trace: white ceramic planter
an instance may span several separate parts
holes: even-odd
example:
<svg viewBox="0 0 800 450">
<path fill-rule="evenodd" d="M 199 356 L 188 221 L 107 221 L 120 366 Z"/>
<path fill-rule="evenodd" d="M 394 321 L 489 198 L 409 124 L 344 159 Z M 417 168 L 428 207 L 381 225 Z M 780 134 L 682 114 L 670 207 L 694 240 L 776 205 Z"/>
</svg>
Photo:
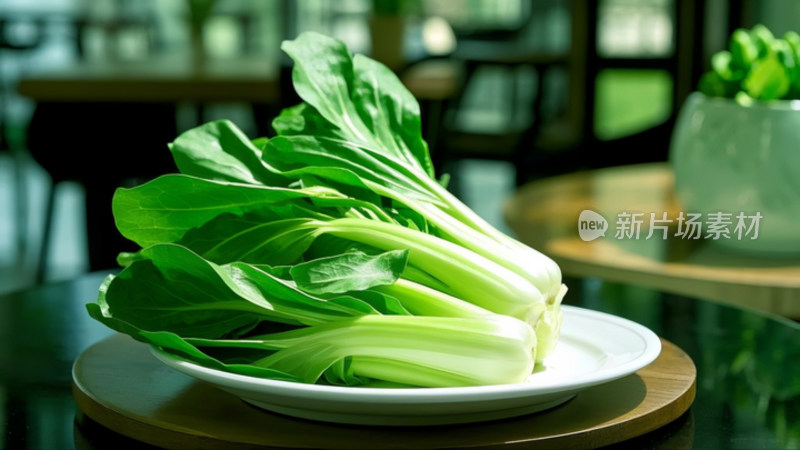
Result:
<svg viewBox="0 0 800 450">
<path fill-rule="evenodd" d="M 671 142 L 670 161 L 675 173 L 676 192 L 685 212 L 702 213 L 704 223 L 710 213 L 732 213 L 732 232 L 737 221 L 736 216 L 742 212 L 749 216 L 760 212 L 759 232 L 757 239 L 751 239 L 752 233 L 740 240 L 732 233 L 730 238 L 721 238 L 715 241 L 719 245 L 748 252 L 773 255 L 800 255 L 800 101 L 783 101 L 746 107 L 729 99 L 708 97 L 700 93 L 694 93 L 688 98 L 679 115 Z"/>
</svg>

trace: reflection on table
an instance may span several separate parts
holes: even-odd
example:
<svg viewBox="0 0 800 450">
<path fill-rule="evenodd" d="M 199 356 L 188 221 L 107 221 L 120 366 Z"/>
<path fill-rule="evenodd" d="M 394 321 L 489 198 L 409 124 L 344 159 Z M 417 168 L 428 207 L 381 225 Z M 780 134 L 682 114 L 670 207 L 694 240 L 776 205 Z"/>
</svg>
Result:
<svg viewBox="0 0 800 450">
<path fill-rule="evenodd" d="M 794 322 L 748 310 L 629 285 L 567 278 L 570 289 L 566 303 L 612 313 L 641 323 L 687 352 L 697 367 L 697 397 L 689 412 L 671 424 L 626 443 L 635 448 L 791 448 L 800 445 L 800 428 L 795 418 L 800 407 L 800 352 L 800 326 Z M 5 447 L 13 448 L 107 448 L 131 441 L 102 427 L 77 413 L 70 391 L 72 361 L 88 346 L 110 335 L 109 331 L 88 317 L 83 305 L 94 299 L 104 273 L 95 273 L 70 282 L 50 285 L 0 297 L 0 426 Z M 441 427 L 440 433 L 457 432 L 457 428 Z M 513 420 L 502 425 L 513 428 Z"/>
<path fill-rule="evenodd" d="M 678 218 L 683 211 L 674 194 L 672 172 L 665 163 L 624 166 L 573 174 L 537 181 L 521 188 L 505 207 L 507 223 L 522 241 L 548 254 L 557 261 L 565 274 L 582 277 L 593 277 L 723 302 L 800 319 L 800 258 L 774 258 L 738 253 L 727 249 L 710 239 L 694 239 L 677 236 Z M 601 214 L 608 222 L 608 229 L 605 236 L 586 243 L 578 236 L 579 216 L 583 210 L 591 210 Z M 640 233 L 630 236 L 614 236 L 618 214 L 623 213 L 645 213 Z M 665 230 L 655 229 L 652 237 L 647 229 L 651 212 L 661 219 L 664 212 L 669 222 Z"/>
</svg>

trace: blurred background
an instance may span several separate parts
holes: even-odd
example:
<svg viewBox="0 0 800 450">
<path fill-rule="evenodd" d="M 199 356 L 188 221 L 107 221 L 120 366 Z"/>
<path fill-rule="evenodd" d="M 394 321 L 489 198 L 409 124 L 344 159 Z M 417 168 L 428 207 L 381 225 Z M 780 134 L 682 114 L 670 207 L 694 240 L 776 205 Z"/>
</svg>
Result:
<svg viewBox="0 0 800 450">
<path fill-rule="evenodd" d="M 166 145 L 182 131 L 209 120 L 229 117 L 250 136 L 271 135 L 270 121 L 282 108 L 299 102 L 291 87 L 290 65 L 280 51 L 280 42 L 310 29 L 342 39 L 352 51 L 370 55 L 394 69 L 421 103 L 424 132 L 438 170 L 453 175 L 452 191 L 492 223 L 503 230 L 502 203 L 518 186 L 532 180 L 588 169 L 653 161 L 666 161 L 676 113 L 708 67 L 710 55 L 723 48 L 732 30 L 763 22 L 777 35 L 800 28 L 800 1 L 785 0 L 216 0 L 0 0 L 0 292 L 114 266 L 113 254 L 130 247 L 116 235 L 109 208 L 114 186 L 129 186 L 174 169 Z"/>
</svg>

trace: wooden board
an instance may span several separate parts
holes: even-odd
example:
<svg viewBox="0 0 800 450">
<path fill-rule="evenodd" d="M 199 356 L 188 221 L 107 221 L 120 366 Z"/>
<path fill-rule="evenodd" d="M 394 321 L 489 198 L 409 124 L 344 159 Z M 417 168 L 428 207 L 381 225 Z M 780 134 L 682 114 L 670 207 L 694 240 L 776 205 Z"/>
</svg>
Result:
<svg viewBox="0 0 800 450">
<path fill-rule="evenodd" d="M 709 299 L 741 307 L 750 308 L 794 318 L 800 317 L 800 256 L 771 257 L 731 251 L 710 240 L 686 240 L 675 237 L 677 216 L 683 209 L 675 196 L 673 173 L 666 163 L 622 166 L 558 176 L 533 182 L 519 189 L 504 206 L 505 221 L 521 241 L 543 252 L 556 261 L 564 274 L 576 277 L 594 277 L 699 298 Z M 657 236 L 647 240 L 646 220 L 639 239 L 615 239 L 613 216 L 623 211 L 661 214 L 666 211 L 668 218 L 673 220 L 667 240 Z M 584 209 L 604 214 L 610 224 L 607 236 L 585 243 L 578 236 L 578 217 Z"/>
<path fill-rule="evenodd" d="M 521 417 L 477 424 L 419 427 L 387 427 L 343 425 L 309 421 L 266 412 L 248 405 L 234 396 L 172 370 L 155 359 L 146 346 L 123 335 L 115 335 L 92 346 L 77 359 L 73 371 L 73 393 L 80 410 L 95 421 L 114 431 L 147 443 L 167 448 L 251 448 L 255 447 L 352 449 L 357 448 L 458 448 L 525 447 L 535 444 L 536 448 L 578 448 L 597 447 L 622 441 L 654 430 L 676 419 L 690 407 L 695 395 L 696 369 L 689 356 L 672 343 L 662 340 L 663 350 L 657 360 L 633 375 L 583 391 L 566 404 L 544 412 Z"/>
</svg>

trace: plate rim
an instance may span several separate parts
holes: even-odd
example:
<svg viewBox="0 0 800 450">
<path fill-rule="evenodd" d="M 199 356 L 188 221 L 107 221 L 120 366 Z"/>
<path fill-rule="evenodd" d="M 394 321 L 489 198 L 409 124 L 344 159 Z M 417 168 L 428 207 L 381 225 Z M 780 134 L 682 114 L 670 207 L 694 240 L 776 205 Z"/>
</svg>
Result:
<svg viewBox="0 0 800 450">
<path fill-rule="evenodd" d="M 574 315 L 586 317 L 624 328 L 640 336 L 644 342 L 644 348 L 638 356 L 621 364 L 582 374 L 564 381 L 535 384 L 530 382 L 460 387 L 430 387 L 396 388 L 354 387 L 311 384 L 254 377 L 206 367 L 183 359 L 169 353 L 154 345 L 149 345 L 150 352 L 164 364 L 187 375 L 228 388 L 262 394 L 273 393 L 278 390 L 285 394 L 291 393 L 297 396 L 312 396 L 317 400 L 359 402 L 391 401 L 395 402 L 446 401 L 470 401 L 493 400 L 524 396 L 528 397 L 581 390 L 588 387 L 612 381 L 634 373 L 652 363 L 660 354 L 662 345 L 660 339 L 652 330 L 632 320 L 604 312 L 568 305 L 561 305 L 565 317 Z"/>
</svg>

